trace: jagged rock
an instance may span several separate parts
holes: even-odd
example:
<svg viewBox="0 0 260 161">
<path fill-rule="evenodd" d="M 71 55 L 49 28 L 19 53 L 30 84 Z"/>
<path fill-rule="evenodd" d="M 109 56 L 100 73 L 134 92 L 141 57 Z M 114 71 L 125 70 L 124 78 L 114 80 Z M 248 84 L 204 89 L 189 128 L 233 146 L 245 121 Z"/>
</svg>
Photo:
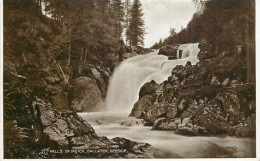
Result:
<svg viewBox="0 0 260 161">
<path fill-rule="evenodd" d="M 235 55 L 235 53 L 226 51 L 221 53 L 217 58 L 215 51 L 210 50 L 211 46 L 205 42 L 201 42 L 199 46 L 201 50 L 198 56 L 200 62 L 195 65 L 191 65 L 188 61 L 185 66 L 178 65 L 172 70 L 172 74 L 167 80 L 156 86 L 158 86 L 155 93 L 154 90 L 155 86 L 151 83 L 146 83 L 139 92 L 139 100 L 135 105 L 135 112 L 138 104 L 138 117 L 143 118 L 149 125 L 153 125 L 155 129 L 160 129 L 164 130 L 171 129 L 179 133 L 189 133 L 193 135 L 204 135 L 204 133 L 209 133 L 213 134 L 218 133 L 227 133 L 237 135 L 233 132 L 229 132 L 229 128 L 236 129 L 245 129 L 248 127 L 242 127 L 240 123 L 243 119 L 255 112 L 255 84 L 251 84 L 245 83 L 245 71 L 243 71 L 244 66 L 242 55 Z M 145 103 L 144 98 L 148 98 L 156 94 L 152 103 L 148 100 L 149 104 L 143 108 Z M 174 119 L 181 117 L 182 126 L 176 125 Z M 189 122 L 184 124 L 186 118 L 190 118 Z M 231 64 L 227 62 L 235 62 Z M 199 128 L 201 132 L 197 132 Z"/>
<path fill-rule="evenodd" d="M 181 118 L 170 119 L 166 118 L 161 118 L 157 120 L 156 120 L 153 127 L 154 130 L 171 130 L 176 132 L 174 133 L 185 135 L 195 136 L 202 135 L 207 135 L 208 133 L 206 129 L 202 127 L 195 125 L 192 124 L 192 120 L 190 118 L 186 118 L 182 120 Z"/>
<path fill-rule="evenodd" d="M 253 115 L 251 115 L 244 121 L 230 128 L 228 132 L 229 134 L 237 137 L 254 137 L 256 133 L 256 117 L 253 113 Z"/>
<path fill-rule="evenodd" d="M 216 97 L 216 99 L 220 100 L 221 102 L 222 107 L 226 116 L 227 121 L 231 122 L 229 123 L 232 124 L 233 124 L 237 122 L 243 118 L 245 117 L 241 111 L 240 104 L 240 100 L 237 94 L 232 93 L 220 92 Z"/>
<path fill-rule="evenodd" d="M 187 124 L 180 124 L 177 129 L 176 132 L 176 133 L 184 135 L 194 136 L 203 135 L 207 135 L 208 133 L 206 129 L 205 131 L 205 128 L 197 126 L 198 125 L 193 125 L 189 123 L 185 123 Z"/>
<path fill-rule="evenodd" d="M 76 79 L 71 81 L 71 89 L 69 95 L 69 106 L 72 111 L 81 112 L 85 112 L 96 111 L 99 105 L 99 104 L 103 102 L 101 93 L 99 90 L 95 79 L 93 79 L 86 77 L 80 77 Z"/>
<path fill-rule="evenodd" d="M 176 130 L 177 128 L 177 124 L 178 126 L 177 122 L 176 122 L 173 120 L 169 120 L 166 118 L 160 118 L 155 121 L 153 126 L 152 129 L 157 130 Z"/>
<path fill-rule="evenodd" d="M 64 112 L 60 113 L 53 109 L 51 104 L 46 102 L 39 99 L 36 99 L 32 104 L 33 112 L 36 119 L 36 124 L 40 124 L 41 128 L 39 130 L 43 132 L 46 137 L 38 138 L 43 141 L 56 143 L 56 149 L 79 149 L 85 150 L 89 148 L 98 150 L 111 148 L 115 151 L 119 151 L 122 150 L 122 152 L 108 152 L 91 153 L 91 156 L 97 158 L 138 158 L 146 156 L 147 150 L 150 146 L 149 144 L 143 143 L 134 142 L 130 140 L 118 137 L 111 140 L 105 137 L 98 137 L 95 133 L 94 129 L 84 120 L 80 116 L 73 112 Z M 79 156 L 84 156 L 88 158 L 90 154 L 78 153 L 73 154 Z"/>
<path fill-rule="evenodd" d="M 146 95 L 148 96 L 144 96 L 136 103 L 135 103 L 134 107 L 131 112 L 129 116 L 135 117 L 139 118 L 137 117 L 141 117 L 142 114 L 146 113 L 147 109 L 149 109 L 154 103 L 157 96 L 155 95 Z"/>
<path fill-rule="evenodd" d="M 204 62 L 206 60 L 210 58 L 212 58 L 216 56 L 216 54 L 212 52 L 210 52 L 211 45 L 205 41 L 202 41 L 200 42 L 198 47 L 200 48 L 200 52 L 198 54 L 198 56 L 197 56 L 200 62 Z"/>
<path fill-rule="evenodd" d="M 170 104 L 168 106 L 167 113 L 167 117 L 171 118 L 175 118 L 176 114 L 177 116 L 178 108 L 178 102 L 177 98 L 174 98 Z"/>
<path fill-rule="evenodd" d="M 111 75 L 110 71 L 104 68 L 98 67 L 100 66 L 87 65 L 83 64 L 85 65 L 80 65 L 78 71 L 78 76 L 81 77 L 88 77 L 96 80 L 97 85 L 100 92 L 101 92 L 103 100 L 106 96 L 106 92 L 107 92 L 109 78 Z"/>
<path fill-rule="evenodd" d="M 188 101 L 189 100 L 182 98 L 184 99 L 181 99 L 179 104 L 178 105 L 178 111 L 182 111 L 187 107 Z"/>
<path fill-rule="evenodd" d="M 152 107 L 147 110 L 148 111 L 144 113 L 143 118 L 146 122 L 153 122 L 158 118 L 162 117 L 166 115 L 167 108 L 168 107 L 163 104 L 160 104 L 156 103 L 156 104 L 152 106 Z"/>
<path fill-rule="evenodd" d="M 150 95 L 151 94 L 156 93 L 157 88 L 159 87 L 157 83 L 154 81 L 152 81 L 149 83 L 144 84 L 140 90 L 139 94 L 139 98 L 141 98 L 146 95 Z"/>
</svg>

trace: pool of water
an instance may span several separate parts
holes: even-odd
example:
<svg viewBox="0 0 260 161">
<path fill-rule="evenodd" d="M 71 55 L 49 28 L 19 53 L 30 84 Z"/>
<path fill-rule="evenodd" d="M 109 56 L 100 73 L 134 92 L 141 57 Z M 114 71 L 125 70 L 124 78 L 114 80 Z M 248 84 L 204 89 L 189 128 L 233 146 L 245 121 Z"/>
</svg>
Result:
<svg viewBox="0 0 260 161">
<path fill-rule="evenodd" d="M 154 148 L 162 151 L 165 157 L 178 158 L 235 158 L 253 158 L 256 154 L 255 150 L 256 146 L 255 138 L 239 138 L 228 136 L 223 135 L 215 136 L 191 136 L 193 137 L 179 135 L 174 133 L 173 131 L 167 131 L 151 130 L 151 127 L 142 126 L 138 123 L 142 120 L 137 120 L 136 118 L 128 117 L 128 113 L 97 112 L 95 113 L 80 113 L 79 115 L 83 117 L 94 129 L 99 136 L 105 136 L 111 139 L 115 137 L 123 137 L 135 141 L 148 143 Z M 131 126 L 122 125 L 121 122 L 128 121 L 134 124 Z"/>
</svg>

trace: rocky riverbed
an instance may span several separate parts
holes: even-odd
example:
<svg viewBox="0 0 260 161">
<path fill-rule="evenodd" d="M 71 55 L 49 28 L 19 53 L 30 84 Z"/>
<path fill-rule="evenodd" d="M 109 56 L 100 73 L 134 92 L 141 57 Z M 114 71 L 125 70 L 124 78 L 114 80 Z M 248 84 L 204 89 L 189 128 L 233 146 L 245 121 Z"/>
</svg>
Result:
<svg viewBox="0 0 260 161">
<path fill-rule="evenodd" d="M 74 112 L 58 112 L 50 102 L 41 99 L 35 96 L 33 92 L 26 85 L 26 78 L 10 72 L 10 77 L 13 82 L 9 84 L 9 86 L 5 88 L 6 96 L 5 101 L 4 140 L 4 158 L 18 158 L 22 159 L 29 158 L 91 158 L 153 158 L 153 150 L 149 144 L 142 142 L 136 142 L 120 137 L 108 138 L 104 136 L 98 136 L 95 131 L 87 122 Z"/>
<path fill-rule="evenodd" d="M 255 157 L 255 139 L 251 137 L 238 138 L 225 135 L 199 136 L 188 136 L 176 134 L 172 131 L 158 130 L 153 130 L 152 127 L 147 126 L 143 126 L 144 120 L 132 117 L 128 117 L 128 113 L 120 113 L 97 112 L 93 113 L 80 113 L 79 115 L 90 123 L 95 130 L 96 133 L 100 136 L 106 136 L 110 139 L 117 137 L 123 137 L 129 139 L 133 141 L 141 142 L 145 142 L 151 145 L 152 149 L 157 149 L 152 153 L 154 158 L 224 158 Z"/>
<path fill-rule="evenodd" d="M 213 51 L 211 54 L 210 46 L 205 42 L 199 44 L 200 50 L 198 57 L 199 61 L 196 65 L 192 65 L 188 61 L 185 66 L 179 65 L 172 70 L 172 74 L 167 80 L 160 84 L 153 81 L 144 85 L 140 90 L 139 95 L 139 99 L 135 104 L 130 116 L 144 119 L 147 125 L 153 126 L 153 129 L 162 130 L 172 130 L 179 134 L 188 135 L 200 135 L 219 134 L 223 133 L 240 137 L 248 136 L 255 137 L 255 84 L 251 83 L 246 83 L 245 66 L 243 53 L 238 50 L 237 52 L 224 52 L 217 55 Z"/>
</svg>

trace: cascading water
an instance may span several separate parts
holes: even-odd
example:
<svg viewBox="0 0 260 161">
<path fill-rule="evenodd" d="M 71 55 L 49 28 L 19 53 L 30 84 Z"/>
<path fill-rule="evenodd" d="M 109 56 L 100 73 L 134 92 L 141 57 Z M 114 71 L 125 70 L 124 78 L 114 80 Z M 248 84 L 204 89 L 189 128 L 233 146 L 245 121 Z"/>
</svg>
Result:
<svg viewBox="0 0 260 161">
<path fill-rule="evenodd" d="M 110 81 L 110 82 L 106 99 L 106 105 L 107 111 L 114 112 L 128 112 L 130 113 L 133 107 L 134 103 L 138 100 L 139 90 L 146 82 L 150 82 L 152 80 L 159 84 L 166 80 L 171 74 L 172 69 L 177 65 L 185 65 L 188 60 L 193 64 L 195 64 L 198 62 L 197 55 L 199 51 L 198 42 L 193 44 L 183 44 L 178 47 L 178 59 L 174 60 L 168 60 L 168 56 L 158 55 L 158 49 L 146 55 L 139 55 L 128 59 L 124 61 L 116 68 Z M 182 51 L 182 56 L 180 56 L 180 51 Z"/>
<path fill-rule="evenodd" d="M 238 157 L 255 157 L 255 140 L 251 138 L 239 138 L 219 136 L 217 137 L 202 137 L 198 136 L 194 137 L 184 136 L 178 135 L 171 131 L 151 130 L 151 127 L 145 126 L 139 126 L 141 119 L 136 119 L 128 116 L 138 98 L 139 91 L 143 84 L 152 80 L 154 80 L 158 83 L 160 83 L 167 79 L 171 74 L 172 69 L 177 65 L 185 65 L 188 60 L 193 64 L 198 63 L 197 55 L 199 51 L 198 44 L 184 44 L 179 46 L 178 59 L 176 60 L 168 60 L 167 56 L 158 55 L 158 50 L 146 55 L 141 55 L 130 58 L 122 62 L 115 71 L 110 81 L 106 103 L 108 111 L 102 112 L 81 113 L 80 115 L 94 128 L 96 133 L 100 136 L 105 136 L 111 139 L 117 137 L 122 137 L 134 141 L 147 143 L 156 149 L 156 154 L 158 158 L 203 158 L 220 158 L 227 157 L 231 158 Z M 237 150 L 228 150 L 227 147 L 235 147 Z"/>
</svg>

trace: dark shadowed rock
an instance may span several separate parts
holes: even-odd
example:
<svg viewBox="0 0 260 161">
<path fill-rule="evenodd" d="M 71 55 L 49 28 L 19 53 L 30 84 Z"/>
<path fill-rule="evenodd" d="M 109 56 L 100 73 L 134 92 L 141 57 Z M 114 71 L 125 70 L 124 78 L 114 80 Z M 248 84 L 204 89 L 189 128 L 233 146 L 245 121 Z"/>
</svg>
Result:
<svg viewBox="0 0 260 161">
<path fill-rule="evenodd" d="M 156 120 L 153 127 L 154 130 L 168 130 L 175 131 L 175 133 L 183 135 L 194 136 L 203 135 L 207 135 L 208 133 L 206 129 L 202 127 L 195 125 L 192 124 L 192 120 L 189 118 L 182 119 L 180 118 L 171 119 L 165 118 L 161 118 L 157 120 Z"/>
<path fill-rule="evenodd" d="M 256 133 L 256 118 L 255 114 L 253 114 L 249 116 L 246 120 L 242 120 L 242 122 L 230 128 L 228 132 L 231 136 L 232 135 L 239 137 L 254 137 Z"/>
<path fill-rule="evenodd" d="M 204 127 L 196 126 L 198 125 L 193 125 L 189 123 L 185 123 L 187 124 L 183 124 L 179 125 L 176 131 L 177 134 L 192 136 L 204 135 L 208 135 L 207 129 L 206 131 Z"/>
<path fill-rule="evenodd" d="M 101 92 L 103 100 L 106 96 L 106 94 L 108 86 L 109 79 L 111 75 L 111 71 L 110 73 L 109 69 L 103 67 L 95 66 L 87 64 L 80 64 L 78 68 L 78 77 L 88 77 L 96 80 L 97 85 L 100 92 Z"/>
<path fill-rule="evenodd" d="M 159 50 L 158 56 L 159 55 L 163 55 L 167 56 L 172 59 L 177 59 L 177 55 L 178 47 L 176 46 L 165 46 L 163 47 Z"/>
<path fill-rule="evenodd" d="M 139 98 L 141 98 L 146 95 L 150 95 L 151 94 L 156 93 L 157 88 L 159 87 L 157 83 L 156 82 L 152 80 L 150 83 L 148 83 L 144 84 L 140 90 L 139 94 Z"/>
<path fill-rule="evenodd" d="M 153 129 L 166 130 L 173 130 L 177 133 L 187 135 L 199 135 L 225 133 L 237 136 L 253 136 L 252 133 L 254 133 L 253 127 L 248 127 L 247 124 L 242 124 L 250 116 L 255 113 L 255 84 L 245 83 L 246 77 L 244 69 L 245 67 L 243 57 L 237 53 L 225 51 L 219 53 L 218 58 L 216 52 L 211 50 L 211 46 L 204 41 L 199 44 L 200 52 L 198 55 L 200 62 L 193 66 L 191 62 L 187 62 L 185 66 L 181 65 L 177 65 L 172 71 L 172 75 L 165 81 L 159 85 L 154 86 L 153 82 L 145 84 L 141 89 L 139 95 L 139 101 L 137 101 L 132 112 L 134 111 L 138 111 L 138 116 L 144 119 L 149 125 L 153 125 Z M 165 49 L 170 50 L 171 47 L 167 46 L 161 49 L 161 53 Z M 151 98 L 151 96 L 156 95 L 153 101 L 144 98 Z M 186 123 L 182 122 L 188 117 L 190 121 Z M 178 124 L 177 118 L 180 118 L 182 124 Z M 153 89 L 158 86 L 157 90 Z M 160 86 L 162 89 L 158 90 Z"/>
<path fill-rule="evenodd" d="M 39 141 L 52 142 L 56 144 L 55 149 L 63 149 L 70 150 L 75 149 L 79 150 L 94 149 L 98 150 L 101 149 L 111 149 L 116 152 L 80 153 L 76 153 L 69 157 L 62 153 L 62 158 L 76 158 L 80 157 L 109 158 L 135 158 L 152 157 L 152 155 L 148 153 L 147 149 L 151 146 L 146 143 L 142 143 L 134 142 L 130 140 L 123 138 L 118 137 L 111 140 L 105 137 L 100 137 L 96 135 L 94 129 L 84 120 L 78 115 L 74 112 L 66 112 L 60 113 L 53 109 L 51 104 L 46 102 L 39 99 L 36 99 L 32 104 L 33 114 L 36 119 L 36 125 L 40 124 L 39 132 L 44 134 L 47 137 L 41 137 Z"/>
<path fill-rule="evenodd" d="M 144 96 L 135 104 L 133 109 L 132 110 L 130 115 L 129 116 L 137 117 L 141 117 L 142 115 L 142 114 L 146 113 L 147 109 L 148 109 L 152 106 L 155 101 L 156 95 L 146 95 L 148 96 Z"/>
<path fill-rule="evenodd" d="M 69 95 L 69 106 L 72 111 L 79 112 L 85 112 L 96 111 L 100 103 L 101 104 L 103 102 L 101 92 L 100 92 L 95 79 L 90 78 L 86 77 L 80 77 L 76 79 L 71 81 L 71 89 Z"/>
<path fill-rule="evenodd" d="M 61 111 L 69 111 L 70 109 L 69 110 L 68 99 L 68 94 L 67 92 L 63 92 L 61 93 L 60 93 L 56 95 L 51 97 L 52 101 L 52 103 L 54 106 L 56 110 Z"/>
</svg>

